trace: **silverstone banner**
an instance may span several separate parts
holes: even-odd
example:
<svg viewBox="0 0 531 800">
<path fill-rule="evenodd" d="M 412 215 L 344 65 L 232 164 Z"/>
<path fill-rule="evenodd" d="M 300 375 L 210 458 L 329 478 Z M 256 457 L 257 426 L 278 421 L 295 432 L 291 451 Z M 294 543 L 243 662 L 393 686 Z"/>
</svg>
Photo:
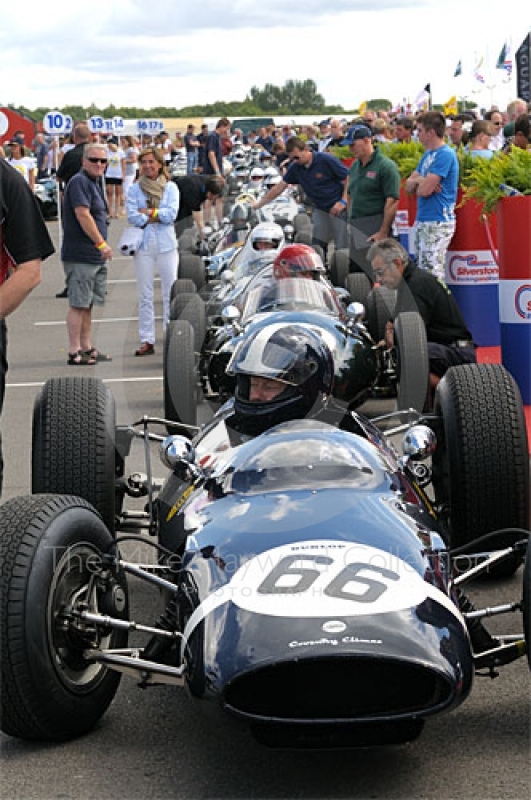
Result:
<svg viewBox="0 0 531 800">
<path fill-rule="evenodd" d="M 531 45 L 531 35 L 529 32 L 517 51 L 515 56 L 517 76 L 517 96 L 527 102 L 531 101 L 530 57 Z"/>
</svg>

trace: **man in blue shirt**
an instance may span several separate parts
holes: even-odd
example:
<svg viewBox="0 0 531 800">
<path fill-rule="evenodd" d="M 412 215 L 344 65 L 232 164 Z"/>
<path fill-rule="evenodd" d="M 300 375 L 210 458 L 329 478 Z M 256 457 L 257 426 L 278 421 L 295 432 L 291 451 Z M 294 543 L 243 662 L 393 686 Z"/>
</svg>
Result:
<svg viewBox="0 0 531 800">
<path fill-rule="evenodd" d="M 407 180 L 405 186 L 407 193 L 417 194 L 417 212 L 414 239 L 414 246 L 418 267 L 432 271 L 440 280 L 445 280 L 445 265 L 447 249 L 455 230 L 455 207 L 457 196 L 459 169 L 457 157 L 453 149 L 445 143 L 446 122 L 443 114 L 436 111 L 429 111 L 419 116 L 417 123 L 419 140 L 426 150 L 421 159 L 417 168 Z"/>
<path fill-rule="evenodd" d="M 297 137 L 293 137 L 286 142 L 286 149 L 291 162 L 281 181 L 277 184 L 262 198 L 253 204 L 255 209 L 260 208 L 277 197 L 290 185 L 299 184 L 314 208 L 312 217 L 313 229 L 312 237 L 313 243 L 321 246 L 326 256 L 328 242 L 333 241 L 336 249 L 348 247 L 346 216 L 346 201 L 342 198 L 348 176 L 348 169 L 332 154 L 315 152 L 304 141 Z"/>
</svg>

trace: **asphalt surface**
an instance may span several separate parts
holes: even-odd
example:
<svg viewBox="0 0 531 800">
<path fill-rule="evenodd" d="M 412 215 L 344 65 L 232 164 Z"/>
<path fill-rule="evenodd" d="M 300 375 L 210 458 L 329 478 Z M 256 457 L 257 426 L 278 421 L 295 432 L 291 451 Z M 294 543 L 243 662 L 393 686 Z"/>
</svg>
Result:
<svg viewBox="0 0 531 800">
<path fill-rule="evenodd" d="M 525 658 L 504 668 L 496 680 L 478 677 L 468 700 L 456 711 L 428 721 L 419 740 L 407 746 L 328 752 L 270 751 L 256 743 L 247 732 L 227 718 L 208 718 L 200 702 L 194 701 L 183 688 L 165 687 L 140 690 L 133 679 L 124 677 L 113 705 L 95 730 L 84 738 L 64 744 L 50 745 L 21 741 L 1 735 L 0 797 L 10 800 L 164 798 L 399 798 L 486 800 L 501 798 L 527 800 L 530 796 L 530 679 Z M 155 356 L 139 359 L 132 354 L 138 345 L 134 275 L 131 258 L 115 258 L 111 265 L 107 306 L 95 314 L 94 345 L 113 356 L 113 362 L 88 368 L 67 366 L 66 301 L 54 298 L 63 285 L 61 262 L 57 255 L 45 263 L 43 283 L 9 321 L 9 350 L 10 370 L 2 426 L 7 464 L 3 499 L 30 492 L 31 421 L 34 398 L 46 377 L 76 374 L 96 375 L 108 383 L 116 398 L 118 423 L 129 423 L 145 414 L 162 415 L 162 361 L 161 322 Z M 511 580 L 478 585 L 471 593 L 477 604 L 493 605 L 520 597 L 522 570 Z M 156 591 L 132 580 L 133 615 L 152 625 L 157 612 Z M 492 631 L 517 632 L 522 629 L 519 615 L 494 619 L 488 624 Z M 109 239 L 115 245 L 125 221 L 113 221 Z M 141 452 L 134 449 L 132 465 L 141 468 Z M 57 243 L 58 223 L 50 223 L 50 230 Z M 210 410 L 203 403 L 199 417 L 206 420 Z M 155 474 L 164 476 L 164 470 L 155 459 Z"/>
</svg>

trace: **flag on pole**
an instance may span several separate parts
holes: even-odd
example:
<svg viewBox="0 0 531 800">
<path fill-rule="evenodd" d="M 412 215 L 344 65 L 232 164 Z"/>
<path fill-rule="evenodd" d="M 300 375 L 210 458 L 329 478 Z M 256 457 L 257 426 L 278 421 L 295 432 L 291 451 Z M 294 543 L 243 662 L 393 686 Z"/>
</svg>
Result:
<svg viewBox="0 0 531 800">
<path fill-rule="evenodd" d="M 459 60 L 454 73 L 454 77 L 457 77 L 461 75 L 462 73 L 462 64 L 461 60 Z"/>
<path fill-rule="evenodd" d="M 503 46 L 497 61 L 496 65 L 496 69 L 502 69 L 506 71 L 507 77 L 511 76 L 513 66 L 511 49 L 510 45 L 506 42 Z"/>
<path fill-rule="evenodd" d="M 531 86 L 529 65 L 531 60 L 531 34 L 528 33 L 521 44 L 518 48 L 515 59 L 516 63 L 517 90 L 516 95 L 527 102 L 531 102 Z"/>
<path fill-rule="evenodd" d="M 474 69 L 474 77 L 479 83 L 485 84 L 485 79 L 482 68 L 484 58 L 480 57 Z"/>
<path fill-rule="evenodd" d="M 443 106 L 445 116 L 456 114 L 458 113 L 457 98 L 456 96 L 452 96 Z"/>
<path fill-rule="evenodd" d="M 429 83 L 420 91 L 415 99 L 414 103 L 417 109 L 428 110 L 431 104 L 431 86 Z"/>
</svg>

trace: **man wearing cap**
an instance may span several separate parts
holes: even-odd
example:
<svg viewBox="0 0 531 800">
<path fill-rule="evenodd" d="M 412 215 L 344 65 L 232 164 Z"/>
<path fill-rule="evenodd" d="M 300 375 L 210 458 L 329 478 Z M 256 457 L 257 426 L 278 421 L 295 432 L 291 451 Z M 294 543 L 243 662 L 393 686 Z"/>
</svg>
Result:
<svg viewBox="0 0 531 800">
<path fill-rule="evenodd" d="M 277 197 L 290 185 L 300 185 L 314 207 L 312 218 L 313 225 L 312 242 L 321 246 L 326 257 L 327 245 L 333 240 L 336 249 L 348 247 L 348 242 L 345 210 L 347 205 L 343 197 L 348 174 L 347 168 L 332 154 L 321 152 L 316 152 L 298 137 L 293 137 L 286 142 L 286 149 L 291 161 L 281 181 L 270 189 L 262 199 L 249 202 L 257 210 Z"/>
<path fill-rule="evenodd" d="M 395 163 L 381 153 L 378 147 L 374 148 L 371 131 L 366 125 L 358 124 L 351 127 L 342 143 L 349 145 L 352 154 L 356 159 L 351 166 L 344 196 L 347 206 L 347 215 L 350 243 L 350 256 L 355 265 L 372 278 L 372 270 L 366 258 L 367 250 L 370 244 L 390 236 L 397 209 L 400 189 L 400 176 L 398 168 Z"/>
</svg>

